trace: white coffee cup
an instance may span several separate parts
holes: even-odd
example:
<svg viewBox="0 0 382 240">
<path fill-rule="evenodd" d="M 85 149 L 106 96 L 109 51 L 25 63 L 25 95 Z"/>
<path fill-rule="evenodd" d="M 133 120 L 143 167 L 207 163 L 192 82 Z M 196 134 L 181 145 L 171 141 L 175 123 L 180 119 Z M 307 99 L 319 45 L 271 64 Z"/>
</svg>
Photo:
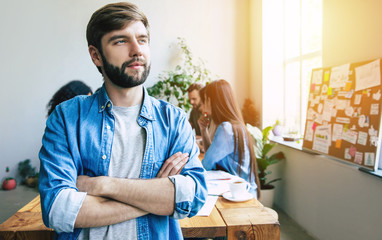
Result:
<svg viewBox="0 0 382 240">
<path fill-rule="evenodd" d="M 231 191 L 232 198 L 237 199 L 248 194 L 248 191 L 250 187 L 250 185 L 249 183 L 242 180 L 236 180 L 229 183 L 230 193 Z"/>
</svg>

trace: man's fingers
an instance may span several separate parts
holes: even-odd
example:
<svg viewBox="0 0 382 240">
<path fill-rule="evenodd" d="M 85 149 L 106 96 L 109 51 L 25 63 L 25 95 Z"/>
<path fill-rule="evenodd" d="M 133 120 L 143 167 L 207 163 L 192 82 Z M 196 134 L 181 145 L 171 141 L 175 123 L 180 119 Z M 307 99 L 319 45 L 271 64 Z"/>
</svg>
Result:
<svg viewBox="0 0 382 240">
<path fill-rule="evenodd" d="M 178 164 L 185 160 L 186 157 L 188 160 L 188 153 L 183 153 L 185 154 L 175 154 L 165 161 L 165 162 L 161 168 L 157 175 L 157 177 L 165 177 L 173 175 L 175 175 L 183 168 L 182 163 L 179 167 Z"/>
<path fill-rule="evenodd" d="M 189 158 L 189 157 L 185 158 L 177 165 L 180 165 L 180 167 L 177 173 L 175 173 L 175 175 L 180 174 L 180 173 L 183 169 L 187 162 Z"/>
<path fill-rule="evenodd" d="M 165 172 L 165 171 L 169 171 L 171 170 L 167 170 L 169 164 L 173 161 L 180 156 L 181 156 L 181 152 L 178 152 L 174 154 L 169 158 L 165 161 L 157 175 L 157 177 L 161 177 Z"/>
</svg>

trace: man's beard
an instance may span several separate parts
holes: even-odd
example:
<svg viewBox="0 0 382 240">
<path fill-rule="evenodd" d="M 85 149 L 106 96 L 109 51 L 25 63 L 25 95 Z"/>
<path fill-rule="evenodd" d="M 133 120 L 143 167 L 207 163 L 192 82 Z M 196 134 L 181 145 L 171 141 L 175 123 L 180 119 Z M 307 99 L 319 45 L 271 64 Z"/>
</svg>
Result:
<svg viewBox="0 0 382 240">
<path fill-rule="evenodd" d="M 200 113 L 201 111 L 201 105 L 203 104 L 200 103 L 196 105 L 195 109 L 199 111 Z"/>
<path fill-rule="evenodd" d="M 118 67 L 113 65 L 107 61 L 103 54 L 101 54 L 103 63 L 103 67 L 106 75 L 111 82 L 117 86 L 121 87 L 122 88 L 130 88 L 143 84 L 146 80 L 149 74 L 150 70 L 150 65 L 147 65 L 147 61 L 141 58 L 137 57 L 136 57 L 129 61 L 123 63 L 121 68 Z M 141 77 L 139 79 L 138 73 L 132 76 L 128 75 L 125 71 L 126 67 L 130 65 L 135 62 L 139 62 L 143 64 L 144 70 L 142 73 Z"/>
</svg>

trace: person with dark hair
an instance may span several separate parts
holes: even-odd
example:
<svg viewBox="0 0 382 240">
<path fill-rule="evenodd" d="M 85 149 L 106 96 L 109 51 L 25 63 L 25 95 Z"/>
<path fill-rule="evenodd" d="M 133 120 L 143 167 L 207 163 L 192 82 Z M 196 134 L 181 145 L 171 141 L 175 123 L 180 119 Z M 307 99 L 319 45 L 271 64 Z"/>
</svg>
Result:
<svg viewBox="0 0 382 240">
<path fill-rule="evenodd" d="M 197 136 L 201 136 L 200 128 L 198 122 L 198 120 L 202 114 L 201 110 L 200 109 L 201 103 L 200 99 L 199 90 L 203 88 L 203 85 L 199 83 L 194 83 L 190 85 L 191 86 L 187 89 L 189 100 L 192 106 L 192 109 L 190 114 L 189 121 L 193 129 L 195 129 L 195 133 Z"/>
<path fill-rule="evenodd" d="M 223 170 L 233 175 L 237 175 L 249 182 L 251 186 L 249 192 L 256 198 L 260 198 L 260 189 L 257 164 L 252 137 L 246 129 L 242 116 L 230 85 L 226 80 L 218 80 L 210 83 L 200 90 L 202 109 L 206 116 L 202 116 L 199 120 L 202 135 L 203 143 L 206 152 L 202 163 L 206 170 Z M 217 126 L 212 142 L 207 127 L 211 122 Z"/>
<path fill-rule="evenodd" d="M 133 4 L 126 2 L 108 4 L 93 13 L 87 27 L 88 48 L 92 60 L 104 77 L 103 87 L 87 98 L 77 97 L 58 105 L 48 119 L 40 153 L 40 183 L 39 187 L 43 220 L 45 225 L 55 230 L 58 239 L 182 239 L 182 233 L 177 219 L 195 216 L 204 204 L 207 194 L 205 171 L 198 157 L 199 151 L 185 112 L 166 102 L 150 97 L 143 85 L 150 71 L 149 25 L 146 16 Z"/>
<path fill-rule="evenodd" d="M 81 95 L 92 95 L 93 93 L 90 87 L 88 86 L 83 82 L 79 80 L 73 80 L 63 86 L 54 94 L 52 98 L 49 102 L 47 106 L 48 112 L 47 116 L 51 115 L 57 105 L 76 96 Z"/>
</svg>

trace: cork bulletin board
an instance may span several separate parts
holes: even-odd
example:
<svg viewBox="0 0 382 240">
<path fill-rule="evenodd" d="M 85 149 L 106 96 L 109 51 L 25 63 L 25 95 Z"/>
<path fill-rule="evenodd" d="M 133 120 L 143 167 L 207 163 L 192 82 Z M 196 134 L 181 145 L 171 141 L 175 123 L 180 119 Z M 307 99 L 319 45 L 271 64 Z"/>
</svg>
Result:
<svg viewBox="0 0 382 240">
<path fill-rule="evenodd" d="M 380 135 L 381 123 L 382 88 L 381 81 L 381 59 L 352 63 L 326 68 L 313 69 L 312 73 L 308 103 L 303 145 L 303 149 L 332 157 L 371 169 L 375 169 L 379 158 L 381 134 Z"/>
</svg>

